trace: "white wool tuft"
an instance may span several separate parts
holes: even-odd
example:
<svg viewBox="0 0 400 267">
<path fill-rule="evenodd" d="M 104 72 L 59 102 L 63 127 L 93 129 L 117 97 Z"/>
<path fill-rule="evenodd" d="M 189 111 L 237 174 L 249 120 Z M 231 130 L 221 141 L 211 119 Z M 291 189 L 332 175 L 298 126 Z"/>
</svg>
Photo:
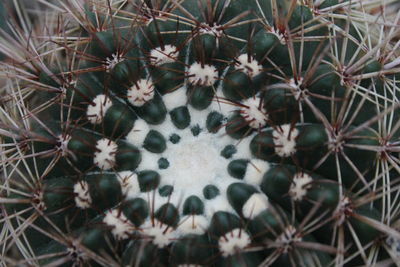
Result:
<svg viewBox="0 0 400 267">
<path fill-rule="evenodd" d="M 291 225 L 290 225 L 286 227 L 283 232 L 280 236 L 278 236 L 276 241 L 277 243 L 281 243 L 281 248 L 283 248 L 283 253 L 288 253 L 288 252 L 291 248 L 295 242 L 301 242 L 302 240 L 302 238 L 301 237 L 297 235 L 297 231 L 296 228 Z"/>
<path fill-rule="evenodd" d="M 131 171 L 123 171 L 118 173 L 119 182 L 120 182 L 123 195 L 128 196 L 135 196 L 140 193 L 140 188 L 137 174 Z"/>
<path fill-rule="evenodd" d="M 242 208 L 242 213 L 245 218 L 249 219 L 253 219 L 268 208 L 268 201 L 265 195 L 264 195 L 260 193 L 255 193 L 246 201 Z"/>
<path fill-rule="evenodd" d="M 177 229 L 178 232 L 183 235 L 192 234 L 196 234 L 200 235 L 205 233 L 209 225 L 209 220 L 207 220 L 205 216 L 199 215 L 188 215 L 181 219 L 181 221 Z"/>
<path fill-rule="evenodd" d="M 306 91 L 301 89 L 300 85 L 301 86 L 304 78 L 300 77 L 296 80 L 293 78 L 290 79 L 288 83 L 288 84 L 292 89 L 292 93 L 297 101 L 302 101 L 306 95 L 305 94 Z"/>
<path fill-rule="evenodd" d="M 110 169 L 115 165 L 117 148 L 118 148 L 117 144 L 113 141 L 109 139 L 105 138 L 98 140 L 96 146 L 96 151 L 94 154 L 94 164 L 100 168 L 101 169 L 106 170 Z"/>
<path fill-rule="evenodd" d="M 175 46 L 171 45 L 165 45 L 163 51 L 161 47 L 154 48 L 156 49 L 151 50 L 150 55 L 150 61 L 152 65 L 159 66 L 164 64 L 169 63 L 175 62 L 179 53 L 179 52 Z"/>
<path fill-rule="evenodd" d="M 198 28 L 199 34 L 202 35 L 206 34 L 211 35 L 217 37 L 217 41 L 218 43 L 218 38 L 222 37 L 223 33 L 223 27 L 220 25 L 218 25 L 215 23 L 211 26 L 205 23 L 201 23 L 199 27 Z"/>
<path fill-rule="evenodd" d="M 298 129 L 294 128 L 292 128 L 290 124 L 287 124 L 279 126 L 276 130 L 275 129 L 272 133 L 275 147 L 275 152 L 281 157 L 288 157 L 295 153 L 296 151 L 296 139 L 299 133 Z"/>
<path fill-rule="evenodd" d="M 100 94 L 95 97 L 92 101 L 93 105 L 89 104 L 86 113 L 87 118 L 91 124 L 100 124 L 102 121 L 108 109 L 112 106 L 112 102 L 106 95 L 102 94 Z"/>
<path fill-rule="evenodd" d="M 311 184 L 312 180 L 313 180 L 311 176 L 307 174 L 299 172 L 294 175 L 292 183 L 289 190 L 289 195 L 294 199 L 292 200 L 299 201 L 303 199 L 303 198 L 307 193 L 308 189 L 310 189 L 312 185 Z"/>
<path fill-rule="evenodd" d="M 154 90 L 154 86 L 151 80 L 149 79 L 142 79 L 138 81 L 133 85 L 133 86 L 128 89 L 127 96 L 130 103 L 134 106 L 138 107 L 142 106 L 147 102 L 153 99 L 155 91 Z"/>
<path fill-rule="evenodd" d="M 244 100 L 242 103 L 243 106 L 241 107 L 240 112 L 243 118 L 248 122 L 250 127 L 257 129 L 258 129 L 266 125 L 268 117 L 268 116 L 264 107 L 262 101 L 260 97 L 251 97 L 251 98 Z"/>
<path fill-rule="evenodd" d="M 121 56 L 121 55 L 117 53 L 113 53 L 111 56 L 111 58 L 107 57 L 106 60 L 105 64 L 106 72 L 110 72 L 117 64 L 124 61 L 125 59 L 125 58 Z"/>
<path fill-rule="evenodd" d="M 219 249 L 222 253 L 222 256 L 226 257 L 232 255 L 233 255 L 238 252 L 239 252 L 248 246 L 251 242 L 250 236 L 242 229 L 238 228 L 237 228 L 225 234 L 225 235 L 220 237 L 218 243 Z"/>
<path fill-rule="evenodd" d="M 77 207 L 83 209 L 85 209 L 90 208 L 90 207 L 92 203 L 92 199 L 90 195 L 89 188 L 89 184 L 85 181 L 80 181 L 74 185 L 74 189 L 73 191 L 75 194 L 75 202 Z"/>
<path fill-rule="evenodd" d="M 138 147 L 141 147 L 149 131 L 150 131 L 149 126 L 146 121 L 145 121 L 141 119 L 137 119 L 134 123 L 133 127 L 127 135 L 126 138 L 128 142 Z"/>
<path fill-rule="evenodd" d="M 250 56 L 250 57 L 246 54 L 241 54 L 236 60 L 235 65 L 235 69 L 245 73 L 251 78 L 252 78 L 258 75 L 262 71 L 263 67 L 259 64 L 257 60 Z"/>
<path fill-rule="evenodd" d="M 167 246 L 177 238 L 177 234 L 176 232 L 171 226 L 164 224 L 156 219 L 154 219 L 154 225 L 151 220 L 148 220 L 143 226 L 142 231 L 144 235 L 151 238 L 153 243 L 154 244 L 160 248 L 165 248 L 163 247 Z"/>
<path fill-rule="evenodd" d="M 116 209 L 114 209 L 106 212 L 106 214 L 103 220 L 103 222 L 109 226 L 113 227 L 112 228 L 111 232 L 116 238 L 121 240 L 129 238 L 129 233 L 130 233 L 135 229 L 134 225 L 130 222 L 122 212 Z"/>
<path fill-rule="evenodd" d="M 68 144 L 72 137 L 69 135 L 59 135 L 57 139 L 59 143 L 59 146 L 56 148 L 58 149 L 62 156 L 66 156 L 68 153 Z"/>
<path fill-rule="evenodd" d="M 263 179 L 263 175 L 268 171 L 270 167 L 269 163 L 263 160 L 257 159 L 252 159 L 247 166 L 245 175 L 244 176 L 244 181 L 251 184 L 256 185 L 260 185 Z"/>
<path fill-rule="evenodd" d="M 170 111 L 177 107 L 179 107 L 185 105 L 187 101 L 186 88 L 184 87 L 182 87 L 178 89 L 164 95 L 163 98 L 164 103 L 168 111 Z"/>
<path fill-rule="evenodd" d="M 216 68 L 214 66 L 205 64 L 204 67 L 199 63 L 196 62 L 189 67 L 188 72 L 188 79 L 190 84 L 204 86 L 212 86 L 216 81 L 218 77 L 218 73 Z"/>
</svg>

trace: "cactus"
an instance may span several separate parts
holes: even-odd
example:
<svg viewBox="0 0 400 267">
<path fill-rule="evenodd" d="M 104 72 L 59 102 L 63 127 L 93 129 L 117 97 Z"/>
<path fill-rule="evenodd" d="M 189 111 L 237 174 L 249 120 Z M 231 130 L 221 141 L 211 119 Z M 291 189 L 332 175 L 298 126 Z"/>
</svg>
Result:
<svg viewBox="0 0 400 267">
<path fill-rule="evenodd" d="M 2 266 L 188 266 L 381 266 L 398 265 L 400 255 L 399 208 L 399 82 L 400 78 L 399 17 L 389 12 L 389 5 L 397 1 L 281 1 L 271 0 L 93 1 L 68 0 L 53 4 L 38 2 L 47 6 L 45 18 L 32 23 L 34 35 L 25 34 L 25 24 L 13 30 L 15 37 L 5 33 L 0 51 L 9 58 L 2 65 L 2 75 L 10 79 L 3 88 L 1 106 L 1 142 L 2 182 L 0 186 Z"/>
</svg>

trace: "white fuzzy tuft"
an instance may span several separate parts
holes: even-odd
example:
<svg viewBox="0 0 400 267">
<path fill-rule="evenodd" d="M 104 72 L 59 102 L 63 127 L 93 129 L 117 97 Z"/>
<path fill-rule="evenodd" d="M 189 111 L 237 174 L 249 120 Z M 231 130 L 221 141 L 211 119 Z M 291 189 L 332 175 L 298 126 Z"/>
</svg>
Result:
<svg viewBox="0 0 400 267">
<path fill-rule="evenodd" d="M 89 186 L 87 182 L 85 181 L 80 181 L 74 185 L 74 189 L 73 191 L 75 194 L 75 202 L 77 207 L 82 209 L 86 209 L 91 207 L 92 201 L 89 191 Z"/>
<path fill-rule="evenodd" d="M 213 199 L 209 200 L 206 201 L 205 206 L 205 213 L 208 218 L 212 218 L 213 214 L 219 211 L 230 212 L 235 212 L 230 204 L 227 199 L 226 194 L 222 195 L 222 193 L 221 191 L 221 195 L 220 195 Z"/>
<path fill-rule="evenodd" d="M 218 245 L 219 249 L 224 257 L 231 256 L 229 255 L 233 255 L 238 252 L 239 252 L 248 246 L 251 242 L 250 236 L 242 229 L 237 228 L 227 233 L 223 236 L 219 238 Z"/>
<path fill-rule="evenodd" d="M 252 78 L 258 75 L 262 71 L 263 67 L 259 65 L 258 61 L 250 56 L 250 57 L 246 54 L 241 54 L 236 60 L 235 65 L 235 69 L 245 73 L 251 78 Z"/>
<path fill-rule="evenodd" d="M 288 157 L 295 153 L 296 151 L 296 139 L 299 133 L 298 129 L 294 128 L 292 128 L 290 124 L 286 124 L 280 126 L 275 130 L 272 132 L 274 144 L 275 146 L 275 153 L 279 155 L 281 157 Z"/>
<path fill-rule="evenodd" d="M 300 77 L 296 80 L 293 78 L 290 79 L 288 83 L 288 84 L 292 89 L 292 93 L 294 97 L 297 101 L 301 101 L 306 97 L 305 92 L 306 94 L 306 90 L 303 90 L 301 87 L 303 80 L 303 79 L 304 78 Z"/>
<path fill-rule="evenodd" d="M 204 67 L 199 63 L 196 62 L 190 66 L 188 70 L 188 74 L 189 78 L 188 79 L 190 84 L 204 86 L 212 86 L 216 81 L 218 77 L 218 74 L 217 70 L 214 66 L 205 64 Z"/>
<path fill-rule="evenodd" d="M 57 139 L 59 143 L 59 144 L 57 148 L 59 152 L 60 152 L 62 156 L 66 156 L 68 153 L 68 144 L 71 139 L 71 136 L 69 135 L 59 135 Z"/>
<path fill-rule="evenodd" d="M 252 159 L 247 166 L 245 175 L 244 176 L 244 181 L 251 184 L 256 185 L 260 185 L 263 179 L 263 175 L 268 171 L 270 167 L 269 163 L 263 160 L 257 159 Z"/>
<path fill-rule="evenodd" d="M 106 170 L 110 169 L 115 165 L 117 148 L 118 148 L 117 144 L 113 141 L 106 138 L 104 138 L 97 141 L 96 147 L 96 151 L 94 154 L 94 164 L 100 168 L 101 169 Z"/>
<path fill-rule="evenodd" d="M 131 171 L 123 171 L 118 173 L 119 182 L 120 182 L 123 195 L 128 196 L 135 196 L 140 193 L 140 188 L 137 174 Z"/>
<path fill-rule="evenodd" d="M 180 234 L 184 235 L 191 234 L 195 234 L 200 235 L 205 233 L 209 225 L 209 220 L 205 217 L 201 215 L 188 215 L 181 219 L 181 221 L 177 230 Z"/>
<path fill-rule="evenodd" d="M 242 102 L 242 106 L 240 110 L 240 113 L 244 119 L 248 122 L 250 127 L 257 129 L 258 129 L 266 125 L 268 117 L 268 116 L 261 100 L 261 98 L 257 97 L 252 97 L 248 99 L 247 99 Z"/>
<path fill-rule="evenodd" d="M 178 89 L 164 95 L 163 98 L 164 103 L 168 111 L 169 110 L 170 111 L 177 107 L 184 105 L 187 101 L 186 88 L 184 87 Z"/>
<path fill-rule="evenodd" d="M 219 38 L 222 37 L 223 33 L 223 27 L 220 25 L 218 25 L 215 23 L 211 26 L 205 23 L 201 23 L 198 29 L 200 35 L 208 34 L 216 37 Z M 218 43 L 218 38 L 217 40 Z"/>
<path fill-rule="evenodd" d="M 133 86 L 128 89 L 127 96 L 130 103 L 134 106 L 138 107 L 142 106 L 147 102 L 153 99 L 154 95 L 154 86 L 151 80 L 149 79 L 142 79 L 138 81 L 133 85 Z"/>
<path fill-rule="evenodd" d="M 89 103 L 86 114 L 87 118 L 91 124 L 100 124 L 102 121 L 108 109 L 112 106 L 112 102 L 106 95 L 102 94 L 101 95 L 97 95 L 92 101 L 93 105 Z"/>
<path fill-rule="evenodd" d="M 126 138 L 128 142 L 138 147 L 141 147 L 149 131 L 150 131 L 149 126 L 146 121 L 145 121 L 141 119 L 137 119 L 134 123 L 133 127 L 127 135 Z"/>
<path fill-rule="evenodd" d="M 111 58 L 107 57 L 106 60 L 105 64 L 106 72 L 110 72 L 117 64 L 124 61 L 125 59 L 125 58 L 121 56 L 121 55 L 117 53 L 113 53 L 111 56 Z"/>
<path fill-rule="evenodd" d="M 284 229 L 283 233 L 279 236 L 277 238 L 276 242 L 279 243 L 280 243 L 280 248 L 284 249 L 283 250 L 283 253 L 288 253 L 288 252 L 291 248 L 293 245 L 293 243 L 299 242 L 303 241 L 301 237 L 297 235 L 297 231 L 296 228 L 291 225 L 290 225 Z"/>
<path fill-rule="evenodd" d="M 244 217 L 251 220 L 257 216 L 268 208 L 268 201 L 265 195 L 259 193 L 255 193 L 246 201 L 242 208 L 242 213 Z"/>
<path fill-rule="evenodd" d="M 151 49 L 150 56 L 150 63 L 153 65 L 158 66 L 169 63 L 175 62 L 177 58 L 179 52 L 175 46 L 169 45 L 165 45 L 163 51 L 161 47 L 159 47 L 152 50 Z"/>
<path fill-rule="evenodd" d="M 122 212 L 116 209 L 112 210 L 107 211 L 105 216 L 103 220 L 104 223 L 112 227 L 111 233 L 119 240 L 126 239 L 129 237 L 129 233 L 130 233 L 135 229 L 134 225 L 130 222 Z"/>
<path fill-rule="evenodd" d="M 299 201 L 303 199 L 303 198 L 307 193 L 308 189 L 312 188 L 311 187 L 312 177 L 307 174 L 303 173 L 299 172 L 301 173 L 296 173 L 293 178 L 293 180 L 289 190 L 289 195 L 294 199 L 292 200 Z"/>
<path fill-rule="evenodd" d="M 151 238 L 153 243 L 154 244 L 160 248 L 165 248 L 163 247 L 167 246 L 177 238 L 177 234 L 176 232 L 171 226 L 164 224 L 156 219 L 154 219 L 154 225 L 151 220 L 148 220 L 145 224 L 142 229 L 143 234 L 146 236 Z"/>
</svg>

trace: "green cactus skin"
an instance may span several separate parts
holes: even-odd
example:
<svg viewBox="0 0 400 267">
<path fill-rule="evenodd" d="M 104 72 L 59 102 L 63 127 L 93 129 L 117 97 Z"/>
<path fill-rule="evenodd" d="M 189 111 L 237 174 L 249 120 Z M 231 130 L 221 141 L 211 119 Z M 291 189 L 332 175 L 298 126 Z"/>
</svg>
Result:
<svg viewBox="0 0 400 267">
<path fill-rule="evenodd" d="M 5 181 L 2 194 L 2 224 L 17 230 L 23 222 L 29 222 L 20 238 L 33 255 L 32 266 L 372 266 L 376 263 L 398 264 L 400 233 L 392 226 L 398 218 L 398 154 L 398 126 L 399 70 L 389 54 L 394 42 L 394 33 L 387 33 L 386 46 L 373 43 L 351 14 L 352 1 L 291 1 L 223 0 L 143 1 L 135 0 L 127 2 L 119 8 L 114 3 L 95 10 L 88 2 L 83 7 L 82 24 L 69 34 L 83 38 L 74 45 L 60 46 L 67 56 L 55 65 L 45 57 L 46 69 L 39 67 L 31 71 L 36 79 L 20 80 L 27 86 L 47 88 L 52 90 L 37 90 L 35 101 L 52 103 L 48 108 L 27 120 L 28 132 L 7 127 L 8 134 L 2 134 L 3 143 L 16 149 L 28 144 L 19 154 L 27 156 Z M 73 69 L 65 62 L 72 53 L 80 63 Z M 3 171 L 14 169 L 12 165 L 3 164 Z M 12 153 L 5 150 L 3 158 L 12 158 Z"/>
</svg>

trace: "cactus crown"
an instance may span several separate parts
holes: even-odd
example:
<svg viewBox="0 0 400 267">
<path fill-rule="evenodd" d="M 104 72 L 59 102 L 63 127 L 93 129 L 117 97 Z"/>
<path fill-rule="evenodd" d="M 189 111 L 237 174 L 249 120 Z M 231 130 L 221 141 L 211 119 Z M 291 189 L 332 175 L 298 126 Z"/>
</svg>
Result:
<svg viewBox="0 0 400 267">
<path fill-rule="evenodd" d="M 29 265 L 70 266 L 347 266 L 396 263 L 399 256 L 400 234 L 398 230 L 399 115 L 398 108 L 399 86 L 398 16 L 391 23 L 375 14 L 382 1 L 284 1 L 266 0 L 100 1 L 96 2 L 69 0 L 58 6 L 47 4 L 58 13 L 62 29 L 48 29 L 53 34 L 48 41 L 18 52 L 10 53 L 11 35 L 5 36 L 2 52 L 9 52 L 9 63 L 2 63 L 4 74 L 12 78 L 6 89 L 1 111 L 2 169 L 4 177 L 1 188 L 3 243 L 6 261 L 19 256 Z"/>
</svg>

